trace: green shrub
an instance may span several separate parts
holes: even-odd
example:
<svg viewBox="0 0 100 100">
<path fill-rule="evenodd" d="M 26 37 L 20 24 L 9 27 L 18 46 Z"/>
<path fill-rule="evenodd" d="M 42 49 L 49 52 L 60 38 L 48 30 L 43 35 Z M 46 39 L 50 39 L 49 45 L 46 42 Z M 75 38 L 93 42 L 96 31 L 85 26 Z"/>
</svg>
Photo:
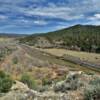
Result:
<svg viewBox="0 0 100 100">
<path fill-rule="evenodd" d="M 11 78 L 2 71 L 0 71 L 0 93 L 5 93 L 9 91 L 12 86 L 13 82 Z"/>
<path fill-rule="evenodd" d="M 37 91 L 42 92 L 48 91 L 49 90 L 49 86 L 45 85 L 46 86 L 39 86 L 37 90 Z"/>
<path fill-rule="evenodd" d="M 1 62 L 4 56 L 1 51 L 0 54 L 0 60 Z"/>
<path fill-rule="evenodd" d="M 100 85 L 95 86 L 97 85 L 92 85 L 90 86 L 86 89 L 85 88 L 84 95 L 84 100 L 100 100 Z"/>
<path fill-rule="evenodd" d="M 52 80 L 51 79 L 43 78 L 42 81 L 42 85 L 51 85 L 52 84 Z"/>
<path fill-rule="evenodd" d="M 67 83 L 65 82 L 64 82 L 60 84 L 56 84 L 54 87 L 54 91 L 57 92 L 64 92 L 72 90 L 77 90 L 77 87 L 78 89 L 81 85 L 82 84 L 77 81 L 79 80 L 72 80 L 72 81 Z"/>
<path fill-rule="evenodd" d="M 96 73 L 92 72 L 86 72 L 87 75 L 94 75 Z"/>
<path fill-rule="evenodd" d="M 100 85 L 100 78 L 96 78 L 95 80 L 91 80 L 89 83 L 89 84 L 94 85 Z"/>
<path fill-rule="evenodd" d="M 30 75 L 26 74 L 23 74 L 20 81 L 28 85 L 28 87 L 32 89 L 36 89 L 36 81 L 34 79 L 34 77 L 33 79 Z"/>
<path fill-rule="evenodd" d="M 59 83 L 55 85 L 54 86 L 53 88 L 55 92 L 66 92 L 67 90 L 67 88 L 68 84 L 63 83 Z"/>
<path fill-rule="evenodd" d="M 17 64 L 18 62 L 18 58 L 16 57 L 14 58 L 13 59 L 13 64 Z"/>
<path fill-rule="evenodd" d="M 85 100 L 100 100 L 100 78 L 96 78 L 96 79 L 90 81 L 89 86 L 86 90 L 85 88 L 84 95 Z"/>
<path fill-rule="evenodd" d="M 54 91 L 57 92 L 65 92 L 73 90 L 77 90 L 79 88 L 83 85 L 83 83 L 79 81 L 78 76 L 79 75 L 69 75 L 65 80 L 57 83 L 56 84 L 54 87 Z"/>
</svg>

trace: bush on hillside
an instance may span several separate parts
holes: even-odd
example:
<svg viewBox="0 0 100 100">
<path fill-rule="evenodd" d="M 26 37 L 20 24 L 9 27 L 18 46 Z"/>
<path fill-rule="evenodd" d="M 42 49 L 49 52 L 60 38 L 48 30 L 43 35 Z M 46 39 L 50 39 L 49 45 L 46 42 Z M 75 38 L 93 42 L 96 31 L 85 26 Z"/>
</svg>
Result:
<svg viewBox="0 0 100 100">
<path fill-rule="evenodd" d="M 85 88 L 84 95 L 84 99 L 87 100 L 100 100 L 100 78 L 96 78 L 95 80 L 90 81 L 89 86 L 86 90 Z"/>
<path fill-rule="evenodd" d="M 18 60 L 16 56 L 14 59 L 13 57 L 13 64 L 17 64 L 18 62 Z"/>
<path fill-rule="evenodd" d="M 9 91 L 12 86 L 13 82 L 11 78 L 10 79 L 9 75 L 7 75 L 2 71 L 0 71 L 0 93 L 5 93 Z"/>
<path fill-rule="evenodd" d="M 31 75 L 25 74 L 23 74 L 20 81 L 24 83 L 25 84 L 27 84 L 29 88 L 34 89 L 36 89 L 36 81 L 34 80 L 35 79 L 30 76 Z"/>
<path fill-rule="evenodd" d="M 52 80 L 47 78 L 43 78 L 42 81 L 42 85 L 51 85 L 52 84 Z"/>
<path fill-rule="evenodd" d="M 96 79 L 90 81 L 89 84 L 92 85 L 100 85 L 100 78 L 96 78 Z"/>
<path fill-rule="evenodd" d="M 84 100 L 100 100 L 100 85 L 95 86 L 97 85 L 92 85 L 90 86 L 86 89 L 85 88 L 84 95 Z"/>
<path fill-rule="evenodd" d="M 82 86 L 83 84 L 79 81 L 78 76 L 79 75 L 69 75 L 64 81 L 60 82 L 57 83 L 54 87 L 54 91 L 57 92 L 65 92 L 69 91 L 76 90 Z"/>
</svg>

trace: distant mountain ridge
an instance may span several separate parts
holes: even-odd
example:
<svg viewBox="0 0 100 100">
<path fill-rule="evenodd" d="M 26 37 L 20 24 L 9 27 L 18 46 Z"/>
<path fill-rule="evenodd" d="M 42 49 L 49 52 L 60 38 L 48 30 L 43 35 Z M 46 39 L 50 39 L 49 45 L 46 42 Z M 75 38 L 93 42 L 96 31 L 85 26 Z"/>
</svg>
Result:
<svg viewBox="0 0 100 100">
<path fill-rule="evenodd" d="M 34 45 L 38 47 L 44 47 L 45 44 L 45 48 L 46 46 L 47 48 L 49 43 L 49 47 L 55 46 L 58 47 L 62 47 L 70 49 L 77 50 L 92 52 L 100 52 L 100 26 L 88 25 L 74 25 L 76 26 L 71 26 L 71 27 L 56 31 L 52 32 L 37 34 L 34 35 L 34 34 L 27 37 L 21 39 L 20 42 L 26 43 L 30 45 Z"/>
<path fill-rule="evenodd" d="M 26 34 L 22 34 L 10 33 L 0 33 L 0 37 L 18 37 L 29 36 Z"/>
</svg>

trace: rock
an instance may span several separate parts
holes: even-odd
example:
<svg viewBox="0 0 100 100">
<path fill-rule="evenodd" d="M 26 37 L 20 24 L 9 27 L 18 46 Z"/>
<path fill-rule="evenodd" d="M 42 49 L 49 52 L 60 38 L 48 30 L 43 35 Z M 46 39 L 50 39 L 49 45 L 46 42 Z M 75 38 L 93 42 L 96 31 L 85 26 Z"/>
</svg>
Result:
<svg viewBox="0 0 100 100">
<path fill-rule="evenodd" d="M 22 83 L 23 82 L 16 81 L 16 83 L 12 86 L 11 90 L 13 91 L 14 90 L 29 90 L 28 86 Z"/>
</svg>

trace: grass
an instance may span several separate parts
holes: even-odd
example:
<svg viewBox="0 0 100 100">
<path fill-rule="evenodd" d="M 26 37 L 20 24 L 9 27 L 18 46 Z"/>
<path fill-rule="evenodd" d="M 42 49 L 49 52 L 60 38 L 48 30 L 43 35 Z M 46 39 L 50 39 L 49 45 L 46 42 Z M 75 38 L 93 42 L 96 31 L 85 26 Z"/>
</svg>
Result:
<svg viewBox="0 0 100 100">
<path fill-rule="evenodd" d="M 55 49 L 41 49 L 41 50 L 54 55 L 59 56 L 64 56 L 62 55 L 66 54 L 80 58 L 82 60 L 90 61 L 91 62 L 98 64 L 100 64 L 100 54 L 93 53 L 83 52 L 75 51 L 62 49 L 58 49 L 54 48 Z"/>
<path fill-rule="evenodd" d="M 37 85 L 37 84 L 34 78 L 26 73 L 25 72 L 22 76 L 20 81 L 24 83 L 25 84 L 27 84 L 29 88 L 34 89 L 36 89 Z"/>
<path fill-rule="evenodd" d="M 84 52 L 76 51 L 61 49 L 51 48 L 49 49 L 40 49 L 40 50 L 52 55 L 57 56 L 55 57 L 60 57 L 64 55 L 65 54 L 66 54 L 76 57 L 80 58 L 81 60 L 85 60 L 93 63 L 100 64 L 100 54 L 92 53 Z M 67 61 L 62 61 L 66 64 L 65 65 L 69 66 L 70 70 L 81 70 L 85 72 L 94 72 L 92 73 L 96 72 L 100 73 L 100 70 L 93 68 L 89 67 L 85 67 L 87 68 L 81 66 Z"/>
</svg>

